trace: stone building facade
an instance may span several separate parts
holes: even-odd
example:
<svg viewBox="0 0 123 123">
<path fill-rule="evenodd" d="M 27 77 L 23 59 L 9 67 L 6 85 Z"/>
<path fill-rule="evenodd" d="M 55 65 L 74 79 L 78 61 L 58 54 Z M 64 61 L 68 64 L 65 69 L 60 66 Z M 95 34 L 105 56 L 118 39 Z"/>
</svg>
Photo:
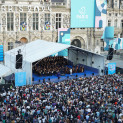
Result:
<svg viewBox="0 0 123 123">
<path fill-rule="evenodd" d="M 70 17 L 71 17 L 70 13 L 71 9 L 70 6 L 71 0 L 1 0 L 0 3 L 0 44 L 4 44 L 4 50 L 6 51 L 11 49 L 15 47 L 15 42 L 18 41 L 25 43 L 39 39 L 55 42 L 57 42 L 58 38 L 58 28 L 70 28 Z M 71 44 L 75 45 L 82 48 L 95 52 L 98 52 L 103 51 L 103 46 L 104 44 L 102 40 L 101 42 L 101 37 L 103 33 L 103 29 L 83 28 L 71 28 Z M 107 22 L 108 27 L 109 26 L 115 26 L 115 37 L 123 37 L 123 0 L 108 0 Z M 50 22 L 50 26 L 48 30 L 44 27 L 46 22 Z M 24 29 L 23 31 L 21 22 L 26 22 Z"/>
</svg>

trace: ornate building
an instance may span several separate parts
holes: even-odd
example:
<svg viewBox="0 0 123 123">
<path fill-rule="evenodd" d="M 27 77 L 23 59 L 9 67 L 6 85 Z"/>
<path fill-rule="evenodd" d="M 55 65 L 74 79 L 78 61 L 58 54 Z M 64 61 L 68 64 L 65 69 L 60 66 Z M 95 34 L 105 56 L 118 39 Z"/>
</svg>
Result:
<svg viewBox="0 0 123 123">
<path fill-rule="evenodd" d="M 39 39 L 50 41 L 57 42 L 58 38 L 58 28 L 70 28 L 70 12 L 71 10 L 70 5 L 70 1 L 72 0 L 1 0 L 0 3 L 0 44 L 3 44 L 4 46 L 5 51 L 9 50 L 15 47 L 15 42 L 18 41 L 25 43 Z M 75 45 L 82 48 L 97 52 L 97 51 L 94 50 L 98 48 L 98 52 L 102 51 L 103 51 L 103 41 L 101 41 L 101 37 L 103 33 L 103 29 L 81 28 L 76 28 L 78 29 L 71 28 L 71 44 Z M 108 0 L 107 24 L 109 26 L 115 26 L 115 37 L 123 37 L 123 0 Z"/>
</svg>

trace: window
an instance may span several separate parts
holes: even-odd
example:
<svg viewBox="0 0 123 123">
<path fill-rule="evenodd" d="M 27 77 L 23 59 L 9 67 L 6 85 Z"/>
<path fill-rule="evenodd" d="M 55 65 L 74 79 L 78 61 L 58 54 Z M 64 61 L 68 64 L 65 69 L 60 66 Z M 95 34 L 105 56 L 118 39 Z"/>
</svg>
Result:
<svg viewBox="0 0 123 123">
<path fill-rule="evenodd" d="M 8 42 L 8 50 L 14 49 L 13 48 L 13 42 Z"/>
<path fill-rule="evenodd" d="M 38 17 L 39 19 L 38 13 L 33 13 L 33 30 L 38 30 L 38 22 L 39 24 Z"/>
<path fill-rule="evenodd" d="M 101 47 L 101 51 L 104 51 L 104 47 Z"/>
<path fill-rule="evenodd" d="M 14 17 L 13 13 L 7 13 L 7 31 L 13 31 L 14 29 Z"/>
<path fill-rule="evenodd" d="M 114 5 L 116 8 L 117 4 L 117 0 L 115 0 Z"/>
<path fill-rule="evenodd" d="M 99 41 L 97 39 L 97 45 L 99 45 Z"/>
<path fill-rule="evenodd" d="M 23 25 L 22 24 L 26 26 L 26 17 L 27 19 L 26 13 L 20 13 L 20 25 Z M 26 30 L 21 28 L 20 27 L 21 32 L 23 30 L 24 31 Z M 21 26 L 21 27 L 22 27 L 23 26 Z"/>
<path fill-rule="evenodd" d="M 109 13 L 109 16 L 111 16 L 111 13 Z"/>
<path fill-rule="evenodd" d="M 44 0 L 44 2 L 49 2 L 49 0 Z"/>
<path fill-rule="evenodd" d="M 45 30 L 50 30 L 50 15 L 51 14 L 47 13 L 45 15 Z"/>
<path fill-rule="evenodd" d="M 123 20 L 121 20 L 121 27 L 123 30 Z"/>
<path fill-rule="evenodd" d="M 111 20 L 108 20 L 108 26 L 111 26 Z"/>
<path fill-rule="evenodd" d="M 115 20 L 114 25 L 114 27 L 117 27 L 117 20 Z"/>
<path fill-rule="evenodd" d="M 61 28 L 61 13 L 57 13 L 56 16 L 56 29 Z"/>
<path fill-rule="evenodd" d="M 119 14 L 115 13 L 115 17 L 116 16 Z"/>
</svg>

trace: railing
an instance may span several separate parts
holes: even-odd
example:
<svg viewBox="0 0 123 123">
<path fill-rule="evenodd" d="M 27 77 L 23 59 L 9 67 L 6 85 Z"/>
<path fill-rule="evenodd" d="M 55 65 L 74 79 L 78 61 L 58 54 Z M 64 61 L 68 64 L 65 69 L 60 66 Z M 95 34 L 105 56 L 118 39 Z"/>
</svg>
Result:
<svg viewBox="0 0 123 123">
<path fill-rule="evenodd" d="M 64 1 L 63 3 L 51 2 L 50 5 L 53 6 L 66 6 L 66 3 Z"/>
</svg>

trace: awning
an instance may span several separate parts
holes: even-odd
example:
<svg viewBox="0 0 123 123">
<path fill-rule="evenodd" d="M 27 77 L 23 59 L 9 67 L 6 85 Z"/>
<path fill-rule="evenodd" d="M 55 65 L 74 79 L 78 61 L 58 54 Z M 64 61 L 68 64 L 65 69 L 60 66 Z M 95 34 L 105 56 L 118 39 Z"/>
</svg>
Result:
<svg viewBox="0 0 123 123">
<path fill-rule="evenodd" d="M 7 67 L 1 64 L 0 65 L 0 77 L 6 76 L 7 75 L 11 73 L 11 70 Z"/>
</svg>

